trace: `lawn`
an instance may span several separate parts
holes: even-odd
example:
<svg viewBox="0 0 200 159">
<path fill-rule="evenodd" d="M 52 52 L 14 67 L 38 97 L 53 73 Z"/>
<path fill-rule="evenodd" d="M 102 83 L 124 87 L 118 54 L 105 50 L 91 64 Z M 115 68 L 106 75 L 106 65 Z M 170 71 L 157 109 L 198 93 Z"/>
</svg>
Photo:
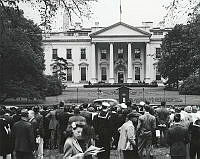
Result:
<svg viewBox="0 0 200 159">
<path fill-rule="evenodd" d="M 167 104 L 174 105 L 200 105 L 200 95 L 181 95 L 176 91 L 164 91 L 163 87 L 149 88 L 140 88 L 136 87 L 131 89 L 129 92 L 129 98 L 131 98 L 134 103 L 138 103 L 141 101 L 147 100 L 151 102 L 153 104 L 160 104 L 160 102 L 166 100 Z M 108 98 L 119 99 L 118 90 L 115 88 L 99 88 L 99 91 L 98 88 L 66 88 L 68 89 L 63 92 L 63 94 L 55 97 L 47 97 L 45 103 L 48 104 L 53 104 L 57 103 L 62 100 L 63 100 L 67 103 L 78 103 L 91 102 L 95 99 L 102 98 Z"/>
</svg>

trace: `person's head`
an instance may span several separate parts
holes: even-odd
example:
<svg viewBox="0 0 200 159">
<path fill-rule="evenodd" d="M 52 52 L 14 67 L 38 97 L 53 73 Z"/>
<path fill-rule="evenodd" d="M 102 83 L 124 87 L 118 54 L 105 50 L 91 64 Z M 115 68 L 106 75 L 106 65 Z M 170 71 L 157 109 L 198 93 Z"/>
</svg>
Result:
<svg viewBox="0 0 200 159">
<path fill-rule="evenodd" d="M 84 125 L 76 123 L 77 122 L 74 122 L 71 124 L 72 128 L 72 137 L 77 138 L 75 139 L 80 139 L 82 135 Z"/>
<path fill-rule="evenodd" d="M 88 104 L 87 103 L 83 103 L 82 105 L 83 109 L 87 109 L 88 108 Z"/>
<path fill-rule="evenodd" d="M 146 105 L 145 106 L 144 108 L 146 112 L 150 112 L 151 109 L 150 106 Z"/>
<path fill-rule="evenodd" d="M 70 106 L 69 105 L 65 105 L 64 108 L 64 112 L 70 112 Z"/>
<path fill-rule="evenodd" d="M 33 109 L 33 110 L 35 113 L 35 114 L 39 113 L 39 107 L 37 106 L 36 105 Z"/>
<path fill-rule="evenodd" d="M 161 101 L 161 107 L 165 107 L 166 106 L 166 102 L 165 101 Z"/>
<path fill-rule="evenodd" d="M 130 99 L 129 100 L 128 99 L 126 103 L 127 107 L 131 107 L 132 103 Z"/>
<path fill-rule="evenodd" d="M 102 109 L 104 110 L 108 109 L 109 106 L 110 108 L 110 104 L 106 102 L 102 102 Z"/>
<path fill-rule="evenodd" d="M 150 102 L 146 100 L 145 103 L 146 105 L 150 105 Z"/>
<path fill-rule="evenodd" d="M 65 103 L 64 101 L 60 101 L 59 103 L 59 107 L 64 107 Z"/>
<path fill-rule="evenodd" d="M 197 106 L 192 106 L 192 113 L 197 113 L 198 109 Z"/>
<path fill-rule="evenodd" d="M 58 105 L 53 105 L 53 109 L 56 110 L 58 107 Z"/>
<path fill-rule="evenodd" d="M 30 119 L 34 118 L 35 114 L 33 110 L 29 110 L 28 113 L 28 118 Z"/>
<path fill-rule="evenodd" d="M 0 109 L 0 116 L 3 116 L 5 113 L 4 109 Z"/>
<path fill-rule="evenodd" d="M 133 122 L 133 124 L 137 123 L 137 120 L 138 118 L 136 114 L 132 112 L 133 113 L 129 113 L 127 116 L 127 119 Z"/>
<path fill-rule="evenodd" d="M 79 107 L 75 107 L 74 110 L 74 115 L 79 115 L 80 114 L 80 110 Z"/>
<path fill-rule="evenodd" d="M 176 123 L 181 121 L 181 115 L 179 114 L 175 114 L 174 117 L 174 122 L 176 122 Z"/>
<path fill-rule="evenodd" d="M 28 110 L 26 109 L 22 109 L 20 113 L 21 117 L 21 119 L 28 120 L 29 114 Z"/>
</svg>

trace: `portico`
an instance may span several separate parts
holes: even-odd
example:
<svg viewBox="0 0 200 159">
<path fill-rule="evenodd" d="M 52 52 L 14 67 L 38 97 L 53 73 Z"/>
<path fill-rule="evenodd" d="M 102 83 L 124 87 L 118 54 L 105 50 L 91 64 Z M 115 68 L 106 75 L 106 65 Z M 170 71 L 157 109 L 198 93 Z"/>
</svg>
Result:
<svg viewBox="0 0 200 159">
<path fill-rule="evenodd" d="M 150 35 L 149 33 L 120 22 L 114 25 L 91 34 L 92 44 L 92 59 L 91 57 L 92 70 L 92 83 L 97 83 L 95 82 L 101 81 L 111 83 L 132 83 L 140 81 L 144 81 L 148 80 L 146 76 L 147 76 L 146 71 L 148 68 L 146 64 L 147 55 L 151 53 L 148 45 L 150 41 Z"/>
</svg>

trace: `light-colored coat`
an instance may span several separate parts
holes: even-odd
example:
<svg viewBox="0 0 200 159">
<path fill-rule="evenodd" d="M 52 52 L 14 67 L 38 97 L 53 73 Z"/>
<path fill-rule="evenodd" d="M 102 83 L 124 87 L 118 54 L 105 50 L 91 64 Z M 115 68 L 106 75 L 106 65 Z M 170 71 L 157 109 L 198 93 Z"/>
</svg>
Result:
<svg viewBox="0 0 200 159">
<path fill-rule="evenodd" d="M 67 138 L 64 145 L 64 155 L 63 159 L 81 159 L 85 158 L 83 156 L 79 156 L 79 154 L 83 153 L 83 151 L 79 144 L 77 140 L 72 137 L 71 138 Z"/>
<path fill-rule="evenodd" d="M 135 144 L 135 129 L 133 124 L 132 121 L 128 120 L 130 121 L 128 121 L 122 125 L 119 129 L 120 132 L 120 136 L 118 144 L 118 150 L 133 150 L 133 146 L 131 146 Z"/>
</svg>

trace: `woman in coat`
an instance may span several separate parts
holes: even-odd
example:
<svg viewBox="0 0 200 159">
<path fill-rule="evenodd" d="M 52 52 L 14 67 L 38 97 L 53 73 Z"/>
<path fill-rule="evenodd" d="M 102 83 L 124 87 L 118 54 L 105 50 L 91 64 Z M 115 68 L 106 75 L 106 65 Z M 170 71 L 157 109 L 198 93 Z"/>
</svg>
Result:
<svg viewBox="0 0 200 159">
<path fill-rule="evenodd" d="M 72 126 L 72 135 L 66 139 L 64 146 L 64 155 L 63 159 L 84 159 L 84 154 L 82 149 L 78 142 L 78 139 L 81 138 L 82 133 L 83 129 L 83 125 L 79 125 L 74 122 L 73 122 L 71 126 Z"/>
</svg>

